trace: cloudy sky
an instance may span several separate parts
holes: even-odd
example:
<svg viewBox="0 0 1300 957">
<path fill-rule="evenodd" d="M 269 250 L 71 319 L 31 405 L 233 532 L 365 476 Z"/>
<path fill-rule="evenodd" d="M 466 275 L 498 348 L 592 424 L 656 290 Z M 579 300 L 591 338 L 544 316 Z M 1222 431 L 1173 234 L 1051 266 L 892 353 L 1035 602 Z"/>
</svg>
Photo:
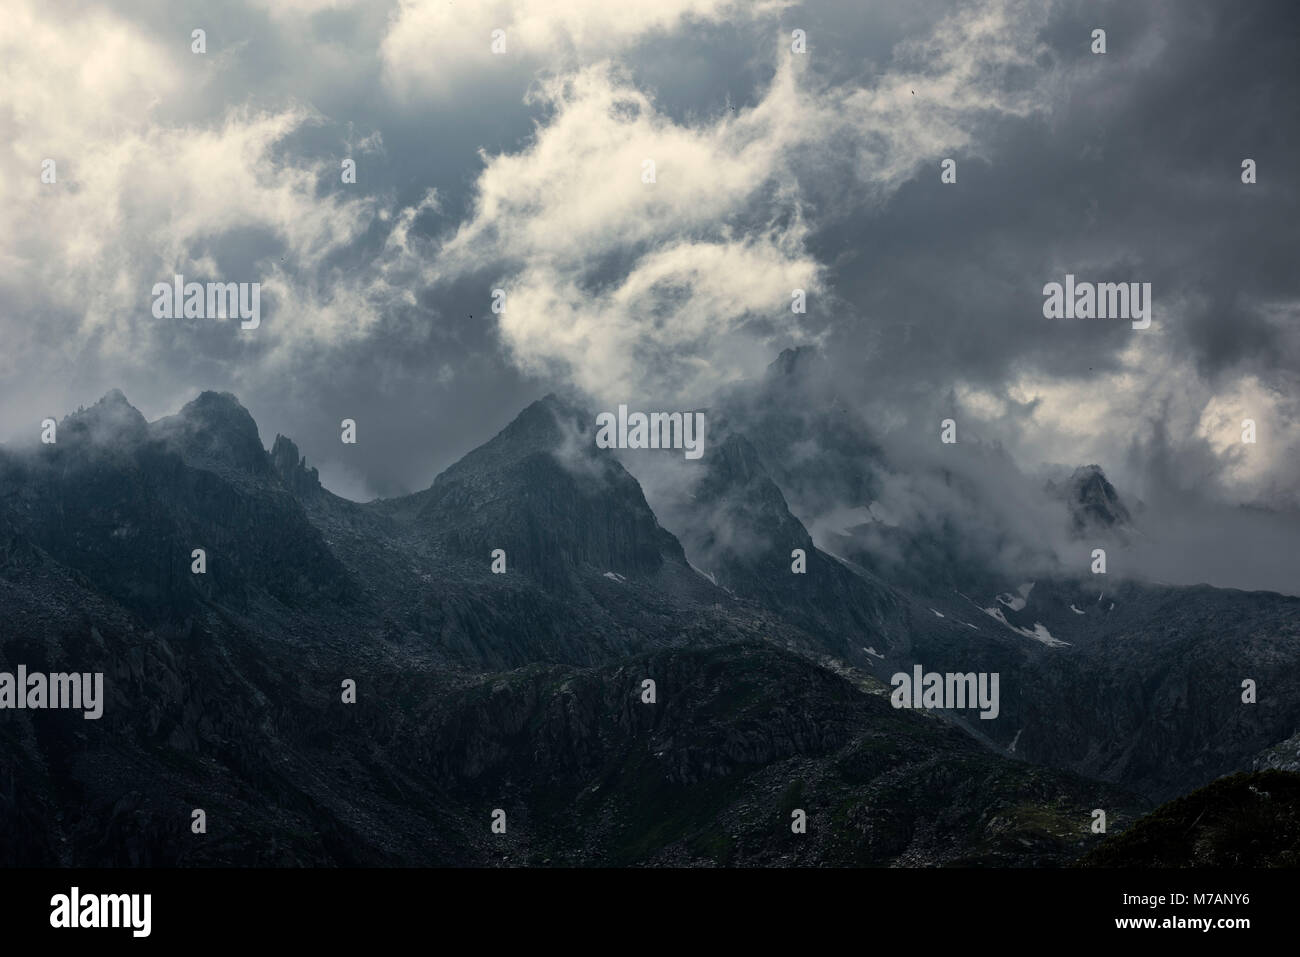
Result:
<svg viewBox="0 0 1300 957">
<path fill-rule="evenodd" d="M 783 347 L 820 344 L 841 390 L 887 434 L 928 434 L 953 415 L 967 437 L 1003 449 L 1027 472 L 1096 461 L 1129 498 L 1218 509 L 1300 510 L 1300 272 L 1297 268 L 1297 8 L 1289 2 L 772 2 L 553 0 L 247 0 L 241 3 L 7 1 L 0 40 L 0 441 L 28 441 L 43 417 L 58 417 L 117 386 L 150 419 L 173 412 L 203 388 L 236 392 L 269 439 L 290 434 L 336 492 L 358 500 L 416 490 L 547 390 L 574 390 L 592 406 L 696 407 L 760 372 Z M 1153 325 L 1043 318 L 1043 286 L 1070 273 L 1092 281 L 1151 282 Z M 263 324 L 154 318 L 151 287 L 180 272 L 189 281 L 260 282 Z M 338 422 L 357 419 L 359 445 L 340 444 Z M 1242 419 L 1257 421 L 1258 443 L 1241 443 Z M 807 313 L 791 312 L 793 288 L 807 290 Z M 943 160 L 956 160 L 956 183 L 940 182 Z M 1257 183 L 1242 184 L 1244 158 L 1256 161 Z M 1106 54 L 1091 52 L 1096 28 L 1106 30 Z M 343 160 L 356 161 L 356 183 L 343 183 Z M 55 160 L 56 182 L 41 182 L 44 160 Z"/>
</svg>

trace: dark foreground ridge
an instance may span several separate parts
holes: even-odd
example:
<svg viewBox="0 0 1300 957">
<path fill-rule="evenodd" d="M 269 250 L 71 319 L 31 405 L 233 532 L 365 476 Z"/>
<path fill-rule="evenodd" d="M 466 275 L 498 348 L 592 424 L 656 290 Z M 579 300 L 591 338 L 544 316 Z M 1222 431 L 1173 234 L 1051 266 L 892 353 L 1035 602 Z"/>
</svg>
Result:
<svg viewBox="0 0 1300 957">
<path fill-rule="evenodd" d="M 1163 806 L 1121 834 L 1112 837 L 1086 855 L 1080 863 L 1096 867 L 1216 867 L 1221 868 L 1300 867 L 1300 773 L 1273 770 L 1228 776 Z"/>
</svg>

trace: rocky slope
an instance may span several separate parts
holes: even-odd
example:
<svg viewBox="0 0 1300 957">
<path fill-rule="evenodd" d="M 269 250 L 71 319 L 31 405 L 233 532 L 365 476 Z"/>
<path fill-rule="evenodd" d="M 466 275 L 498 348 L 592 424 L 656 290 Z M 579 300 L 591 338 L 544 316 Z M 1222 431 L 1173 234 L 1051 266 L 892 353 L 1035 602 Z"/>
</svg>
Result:
<svg viewBox="0 0 1300 957">
<path fill-rule="evenodd" d="M 117 392 L 60 423 L 57 445 L 0 451 L 0 669 L 104 671 L 108 700 L 99 722 L 68 712 L 0 711 L 0 859 L 10 863 L 1051 864 L 1087 850 L 1091 809 L 1105 807 L 1113 831 L 1145 806 L 1238 768 L 1296 727 L 1297 601 L 1282 596 L 1124 584 L 1098 602 L 1083 582 L 1046 581 L 985 595 L 892 581 L 819 549 L 792 510 L 763 453 L 739 428 L 722 433 L 694 484 L 681 540 L 659 524 L 638 483 L 614 455 L 593 448 L 587 414 L 550 396 L 415 495 L 360 505 L 332 495 L 285 436 L 265 452 L 255 422 L 232 396 L 206 392 L 176 415 L 149 424 Z M 918 662 L 928 670 L 1001 673 L 1001 714 L 993 721 L 892 709 L 882 681 Z M 1258 703 L 1240 703 L 1240 677 L 1258 682 Z M 194 807 L 208 812 L 208 834 L 190 833 Z M 207 574 L 191 573 L 191 550 L 207 550 Z M 791 574 L 791 549 L 806 550 L 807 573 Z M 807 811 L 807 834 L 789 830 L 794 808 Z M 495 808 L 509 818 L 506 836 L 488 829 Z M 656 681 L 657 702 L 641 703 L 644 679 Z M 356 681 L 356 704 L 341 701 L 343 680 Z M 506 572 L 493 573 L 492 549 L 506 551 Z"/>
<path fill-rule="evenodd" d="M 1136 822 L 1133 826 L 1089 851 L 1079 864 L 1095 867 L 1208 867 L 1221 868 L 1300 867 L 1300 774 L 1272 770 L 1228 776 L 1163 806 Z"/>
</svg>

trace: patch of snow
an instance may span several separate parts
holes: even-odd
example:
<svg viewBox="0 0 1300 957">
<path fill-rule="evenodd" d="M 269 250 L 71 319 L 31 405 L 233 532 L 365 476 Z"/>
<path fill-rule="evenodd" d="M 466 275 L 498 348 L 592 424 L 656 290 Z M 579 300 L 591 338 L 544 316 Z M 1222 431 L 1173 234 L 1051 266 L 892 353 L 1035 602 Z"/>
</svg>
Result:
<svg viewBox="0 0 1300 957">
<path fill-rule="evenodd" d="M 1054 638 L 1045 626 L 1036 622 L 1032 631 L 1013 625 L 1008 621 L 1000 608 L 984 608 L 984 612 L 1011 630 L 1021 635 L 1038 641 L 1050 647 L 1062 647 L 1070 644 Z"/>
<path fill-rule="evenodd" d="M 1112 602 L 1109 607 L 1107 611 L 1113 610 L 1115 606 L 1115 602 Z"/>
<path fill-rule="evenodd" d="M 716 578 L 713 574 L 708 573 L 688 562 L 688 565 L 696 572 L 707 579 L 716 586 L 718 585 Z"/>
<path fill-rule="evenodd" d="M 1015 753 L 1016 745 L 1024 729 L 1023 728 L 1018 730 L 1008 748 L 1009 753 Z"/>
<path fill-rule="evenodd" d="M 1068 607 L 1075 613 L 1079 615 L 1085 615 L 1085 612 L 1077 608 L 1072 604 Z"/>
<path fill-rule="evenodd" d="M 863 650 L 867 654 L 883 660 L 884 656 L 876 652 L 873 647 L 864 647 Z"/>
<path fill-rule="evenodd" d="M 938 617 L 942 619 L 946 616 L 931 607 L 930 610 Z"/>
<path fill-rule="evenodd" d="M 1048 629 L 1040 623 L 1035 622 L 1033 633 L 1027 635 L 1051 647 L 1062 647 L 1070 644 L 1054 638 Z"/>
<path fill-rule="evenodd" d="M 622 583 L 626 581 L 625 577 L 611 571 L 604 572 L 602 576 L 617 582 Z"/>
<path fill-rule="evenodd" d="M 1027 600 L 1034 587 L 1034 582 L 1020 584 L 1017 589 L 1019 596 L 1012 596 L 1009 592 L 997 596 L 996 600 L 1007 607 L 1014 611 L 1019 611 L 1024 609 L 1027 603 Z"/>
<path fill-rule="evenodd" d="M 1007 620 L 1004 614 L 1000 608 L 990 607 L 982 610 L 991 617 L 1008 627 L 1014 629 Z"/>
</svg>

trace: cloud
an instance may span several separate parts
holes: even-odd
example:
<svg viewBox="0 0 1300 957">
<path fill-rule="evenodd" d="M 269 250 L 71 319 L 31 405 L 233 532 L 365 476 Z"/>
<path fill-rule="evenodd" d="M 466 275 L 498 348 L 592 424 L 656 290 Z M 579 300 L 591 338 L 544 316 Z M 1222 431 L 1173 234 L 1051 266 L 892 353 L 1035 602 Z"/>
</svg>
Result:
<svg viewBox="0 0 1300 957">
<path fill-rule="evenodd" d="M 326 11 L 344 10 L 358 6 L 363 0 L 254 0 L 253 5 L 260 8 L 273 17 L 286 20 L 314 15 Z"/>
<path fill-rule="evenodd" d="M 796 288 L 812 298 L 825 291 L 823 268 L 806 246 L 813 219 L 840 216 L 878 201 L 911 177 L 919 166 L 971 145 L 977 118 L 990 111 L 1021 115 L 1035 109 L 1032 92 L 1021 83 L 1005 90 L 1004 73 L 1034 63 L 1033 21 L 1023 4 L 992 2 L 944 21 L 928 39 L 906 43 L 898 53 L 905 67 L 863 85 L 827 85 L 787 48 L 778 57 L 774 75 L 753 106 L 710 116 L 674 120 L 624 71 L 606 62 L 542 82 L 533 94 L 547 114 L 530 142 L 518 152 L 485 155 L 471 214 L 437 251 L 434 271 L 442 278 L 494 268 L 509 303 L 498 319 L 504 344 L 523 369 L 562 376 L 604 402 L 642 396 L 701 402 L 715 389 L 759 371 L 770 360 L 774 342 L 807 339 L 814 333 L 790 307 Z"/>
<path fill-rule="evenodd" d="M 825 375 L 880 435 L 931 439 L 942 416 L 1021 463 L 1031 485 L 1058 465 L 1100 462 L 1122 493 L 1190 516 L 1213 504 L 1294 508 L 1300 356 L 1294 178 L 1282 174 L 1296 149 L 1296 125 L 1277 122 L 1295 96 L 1286 17 L 1276 11 L 1017 0 L 884 7 L 678 2 L 632 8 L 600 3 L 364 4 L 327 0 L 237 5 L 207 19 L 209 54 L 189 53 L 192 6 L 145 16 L 115 1 L 64 9 L 18 0 L 0 26 L 0 325 L 0 384 L 6 439 L 120 384 L 149 416 L 172 410 L 202 388 L 235 391 L 269 428 L 294 435 L 312 460 L 386 495 L 427 485 L 433 471 L 493 433 L 535 395 L 574 384 L 602 406 L 700 407 L 729 385 L 752 377 L 785 345 L 818 341 L 834 360 Z M 264 322 L 254 336 L 217 324 L 158 322 L 148 312 L 151 285 L 177 271 L 192 279 L 261 280 Z M 1042 320 L 1040 288 L 1065 273 L 1153 283 L 1156 312 L 1152 330 Z M 832 529 L 864 507 L 851 481 L 819 491 L 810 523 Z M 342 415 L 365 419 L 366 451 L 355 463 L 337 448 Z M 1097 22 L 1108 27 L 1110 52 L 1091 56 L 1087 39 Z M 932 493 L 892 487 L 902 515 Z M 358 157 L 359 183 L 340 185 L 338 161 Z M 1239 183 L 1241 157 L 1259 161 L 1259 184 Z M 939 160 L 958 159 L 958 184 L 939 184 Z M 1243 417 L 1258 421 L 1258 444 L 1237 442 Z M 40 184 L 40 161 L 58 161 L 59 184 Z M 792 27 L 808 30 L 808 54 L 790 52 Z M 807 290 L 807 314 L 790 311 L 792 289 Z M 494 287 L 508 292 L 504 314 L 488 309 Z M 489 52 L 495 28 L 506 30 L 507 54 Z M 641 182 L 645 159 L 655 161 L 655 183 Z"/>
<path fill-rule="evenodd" d="M 133 376 L 158 363 L 197 361 L 193 352 L 211 349 L 212 359 L 242 357 L 246 366 L 290 343 L 296 348 L 358 335 L 384 311 L 358 282 L 330 274 L 333 258 L 356 243 L 380 212 L 377 199 L 322 186 L 339 180 L 338 168 L 323 160 L 296 159 L 286 146 L 289 139 L 325 121 L 312 108 L 292 103 L 264 110 L 232 105 L 210 120 L 164 121 L 192 95 L 191 82 L 211 83 L 222 68 L 194 63 L 187 45 L 163 47 L 132 23 L 101 10 L 57 23 L 26 2 L 10 6 L 0 33 L 5 93 L 0 125 L 7 148 L 0 156 L 0 197 L 8 226 L 0 236 L 0 300 L 8 309 L 40 320 L 15 324 L 1 369 L 20 378 L 29 370 L 68 376 L 86 359 Z M 240 339 L 234 323 L 221 325 L 227 335 L 170 324 L 151 316 L 151 288 L 177 274 L 199 281 L 261 282 L 274 314 L 252 338 Z M 56 183 L 41 182 L 42 162 L 55 161 Z"/>
<path fill-rule="evenodd" d="M 397 96 L 410 99 L 445 99 L 459 93 L 471 93 L 475 80 L 506 70 L 527 73 L 541 66 L 553 71 L 613 55 L 647 37 L 687 28 L 692 24 L 742 17 L 762 17 L 788 4 L 771 0 L 663 0 L 653 3 L 611 3 L 601 0 L 498 0 L 456 5 L 439 0 L 401 0 L 380 49 L 385 81 Z M 494 31 L 504 31 L 504 53 L 492 53 Z"/>
</svg>

